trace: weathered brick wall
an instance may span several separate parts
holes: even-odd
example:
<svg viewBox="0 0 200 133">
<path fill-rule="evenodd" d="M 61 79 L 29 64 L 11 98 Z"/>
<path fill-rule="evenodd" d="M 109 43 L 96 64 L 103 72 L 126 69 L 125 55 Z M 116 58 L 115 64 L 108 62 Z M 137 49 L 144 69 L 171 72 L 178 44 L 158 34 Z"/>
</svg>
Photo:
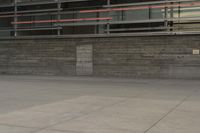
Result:
<svg viewBox="0 0 200 133">
<path fill-rule="evenodd" d="M 76 53 L 75 44 L 69 40 L 67 42 L 64 40 L 15 40 L 8 41 L 10 40 L 3 40 L 5 41 L 0 41 L 0 73 L 3 74 L 24 74 L 45 75 L 75 75 Z"/>
<path fill-rule="evenodd" d="M 84 75 L 91 74 L 95 76 L 113 76 L 126 77 L 149 78 L 188 78 L 186 79 L 200 78 L 200 55 L 193 55 L 192 53 L 193 49 L 200 49 L 200 35 L 187 35 L 183 36 L 163 36 L 141 37 L 121 37 L 99 38 L 65 39 L 60 39 L 16 40 L 0 40 L 0 74 L 23 74 L 46 75 L 78 75 L 76 74 Z"/>
<path fill-rule="evenodd" d="M 193 49 L 200 49 L 200 36 L 159 36 L 155 37 L 137 37 L 117 38 L 113 39 L 111 38 L 103 40 L 99 40 L 94 46 L 94 74 L 97 75 L 128 76 L 131 77 L 166 78 L 200 78 L 200 55 L 193 55 L 192 53 Z"/>
</svg>

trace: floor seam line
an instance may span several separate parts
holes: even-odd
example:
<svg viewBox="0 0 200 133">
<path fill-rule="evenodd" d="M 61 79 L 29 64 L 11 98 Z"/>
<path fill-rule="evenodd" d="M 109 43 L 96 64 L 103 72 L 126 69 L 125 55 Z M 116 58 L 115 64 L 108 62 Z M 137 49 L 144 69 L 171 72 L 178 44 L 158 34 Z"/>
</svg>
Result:
<svg viewBox="0 0 200 133">
<path fill-rule="evenodd" d="M 62 132 L 65 133 L 69 133 L 67 132 L 74 133 L 84 133 L 82 132 L 69 130 L 61 130 L 55 129 L 51 129 L 49 130 Z"/>
<path fill-rule="evenodd" d="M 86 113 L 80 116 L 76 116 L 68 120 L 61 121 L 55 124 L 42 128 L 38 129 L 38 131 L 34 131 L 30 133 L 37 133 L 38 132 L 49 128 L 55 126 L 64 122 L 67 122 L 78 118 L 84 116 L 88 116 L 86 115 L 92 114 L 99 111 L 104 109 L 110 107 L 114 106 L 120 103 L 122 103 L 128 100 L 129 99 L 131 98 L 126 98 L 122 100 L 106 106 L 103 106 L 103 107 L 96 110 L 92 112 L 88 113 Z"/>
<path fill-rule="evenodd" d="M 146 133 L 149 131 L 161 121 L 165 118 L 171 113 L 175 110 L 189 98 L 194 95 L 195 92 L 199 90 L 194 90 L 193 93 L 187 96 L 183 99 L 175 106 L 164 115 L 157 121 L 149 128 L 143 132 Z"/>
<path fill-rule="evenodd" d="M 37 127 L 29 127 L 17 125 L 11 124 L 0 123 L 0 125 L 5 126 L 11 127 L 15 127 L 28 128 L 33 128 L 40 129 Z"/>
</svg>

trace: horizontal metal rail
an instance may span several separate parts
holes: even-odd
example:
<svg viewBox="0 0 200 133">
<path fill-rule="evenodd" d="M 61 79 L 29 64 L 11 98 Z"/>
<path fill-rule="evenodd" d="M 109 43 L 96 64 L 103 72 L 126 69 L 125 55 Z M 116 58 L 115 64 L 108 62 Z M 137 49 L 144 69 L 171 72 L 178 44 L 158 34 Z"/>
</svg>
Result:
<svg viewBox="0 0 200 133">
<path fill-rule="evenodd" d="M 38 27 L 34 27 L 32 28 L 28 28 L 24 29 L 26 28 L 19 29 L 21 28 L 15 30 L 20 31 L 30 31 L 43 30 L 53 30 L 62 29 L 62 27 L 48 27 L 40 28 L 42 27 L 36 28 Z M 2 31 L 13 31 L 16 29 L 0 29 L 0 33 Z"/>
<path fill-rule="evenodd" d="M 131 31 L 144 31 L 157 30 L 164 30 L 171 29 L 174 27 L 148 27 L 144 28 L 119 28 L 115 29 L 117 28 L 108 30 L 111 32 L 115 32 L 126 31 L 126 32 Z M 105 31 L 107 31 L 106 29 Z"/>
<path fill-rule="evenodd" d="M 189 2 L 196 2 L 200 0 L 164 0 L 162 1 L 158 1 L 144 2 L 130 3 L 126 4 L 128 3 L 124 4 L 119 4 L 107 5 L 103 6 L 106 8 L 111 7 L 109 8 L 114 7 L 120 7 L 135 6 L 150 5 L 165 4 L 170 4 L 174 3 L 172 4 L 176 3 Z"/>
<path fill-rule="evenodd" d="M 190 2 L 197 1 L 199 0 L 165 0 L 167 1 L 160 0 L 160 1 L 144 2 L 140 2 L 129 4 L 123 4 L 107 5 L 103 5 L 106 7 L 111 7 L 109 6 L 113 7 L 124 6 L 139 5 L 145 5 L 154 4 L 169 3 L 185 2 Z M 40 5 L 55 4 L 59 2 L 60 3 L 78 2 L 88 1 L 92 1 L 92 0 L 63 0 L 56 1 L 52 0 L 54 1 L 44 1 L 32 2 L 34 1 L 30 2 L 32 1 L 26 2 L 18 2 L 17 5 L 20 6 L 27 6 L 36 5 Z M 15 6 L 14 3 L 9 3 L 11 4 L 4 4 L 0 5 L 0 8 L 5 7 L 10 7 Z M 97 0 L 93 0 L 94 1 L 95 1 L 99 2 Z"/>
<path fill-rule="evenodd" d="M 181 4 L 170 4 L 166 5 L 166 4 L 161 5 L 157 5 L 151 6 L 153 5 L 143 6 L 138 6 L 122 8 L 112 8 L 102 9 L 88 10 L 72 11 L 59 12 L 61 13 L 59 14 L 66 14 L 83 13 L 91 13 L 104 12 L 121 11 L 137 10 L 152 9 L 170 8 L 174 8 L 178 7 L 176 8 L 189 7 L 193 7 L 200 6 L 200 2 L 191 2 L 193 3 Z M 39 10 L 17 11 L 17 15 L 18 17 L 21 16 L 36 16 L 37 14 L 24 15 L 21 13 L 25 13 L 42 12 L 47 12 L 58 11 L 58 10 L 62 11 L 64 9 L 60 8 L 62 9 L 47 9 Z M 1 13 L 0 11 L 0 15 L 1 15 L 0 18 L 4 18 L 15 17 L 15 15 L 2 15 L 2 14 L 13 14 L 16 12 L 5 12 Z M 58 13 L 51 13 L 51 15 L 55 15 Z M 41 15 L 45 15 L 44 13 L 42 14 L 38 14 Z"/>
<path fill-rule="evenodd" d="M 1 40 L 5 40 L 12 39 L 16 40 L 17 39 L 44 39 L 65 38 L 80 38 L 78 39 L 83 38 L 100 38 L 117 37 L 129 37 L 136 36 L 134 37 L 143 36 L 171 36 L 178 35 L 176 36 L 181 35 L 200 35 L 200 31 L 187 31 L 181 32 L 183 31 L 177 31 L 173 32 L 169 31 L 170 32 L 148 32 L 132 33 L 121 33 L 105 34 L 80 34 L 60 35 L 61 36 L 55 35 L 37 35 L 31 36 L 33 35 L 29 36 L 31 35 L 24 36 L 20 36 L 14 37 L 15 36 L 7 37 L 0 37 Z"/>
<path fill-rule="evenodd" d="M 119 4 L 114 4 L 107 0 L 103 0 L 106 2 L 99 5 L 94 5 L 82 7 L 74 6 L 76 7 L 65 8 L 65 3 L 72 2 L 95 1 L 93 0 L 63 0 L 39 1 L 35 2 L 24 2 L 8 4 L 10 6 L 6 8 L 0 5 L 1 10 L 0 14 L 0 18 L 2 21 L 2 25 L 6 25 L 11 26 L 0 30 L 2 33 L 3 31 L 13 33 L 17 36 L 17 32 L 18 33 L 25 31 L 37 31 L 39 32 L 33 32 L 39 35 L 43 33 L 39 31 L 49 31 L 50 34 L 54 33 L 61 37 L 64 33 L 73 34 L 72 32 L 82 26 L 87 28 L 85 34 L 87 34 L 90 29 L 95 32 L 92 34 L 117 34 L 118 32 L 121 34 L 129 32 L 136 33 L 140 34 L 141 33 L 150 32 L 160 33 L 164 34 L 169 32 L 173 33 L 178 30 L 180 32 L 186 32 L 185 29 L 190 30 L 192 28 L 195 34 L 197 29 L 200 33 L 200 14 L 198 18 L 199 9 L 195 7 L 200 7 L 200 0 L 172 0 L 158 1 L 134 2 L 130 3 L 122 2 Z M 144 10 L 148 13 L 145 19 L 133 18 L 127 18 L 126 11 L 137 11 Z M 181 15 L 182 11 L 190 13 L 191 11 L 196 13 L 196 17 L 184 17 Z M 152 15 L 154 9 L 159 9 L 159 17 L 161 18 L 154 19 Z M 116 20 L 112 13 L 120 13 L 114 15 L 120 15 Z M 46 8 L 43 8 L 43 6 L 35 8 L 35 5 L 45 5 Z M 49 7 L 53 8 L 47 9 L 49 4 L 57 4 Z M 192 27 L 193 24 L 197 25 L 196 28 Z M 68 27 L 70 27 L 70 31 L 66 31 Z M 51 31 L 57 30 L 59 32 L 50 32 Z M 31 8 L 23 8 L 27 6 Z M 48 18 L 44 17 L 41 16 L 48 16 Z M 76 35 L 79 36 L 78 32 Z M 89 17 L 91 15 L 94 17 Z M 68 19 L 68 15 L 70 16 Z M 187 26 L 183 25 L 187 24 Z M 84 17 L 82 16 L 87 15 Z"/>
<path fill-rule="evenodd" d="M 83 25 L 98 25 L 109 24 L 107 23 L 112 24 L 128 24 L 145 23 L 153 23 L 157 22 L 174 21 L 200 21 L 200 18 L 196 18 L 195 16 L 195 18 L 191 17 L 192 18 L 175 18 L 163 19 L 159 19 L 137 20 L 121 21 L 113 21 L 101 22 L 85 23 L 74 23 L 62 24 L 59 25 L 63 26 L 67 26 L 74 25 L 72 26 Z M 28 21 L 16 22 L 12 22 L 12 24 L 26 24 L 43 23 L 60 23 L 71 22 L 88 21 L 106 20 L 112 20 L 112 17 L 107 17 L 103 18 L 88 18 L 72 19 L 55 20 L 49 20 L 33 21 Z"/>
<path fill-rule="evenodd" d="M 28 13 L 41 12 L 50 12 L 54 11 L 63 10 L 62 8 L 60 9 L 54 8 L 56 9 L 47 9 L 33 10 L 19 11 L 16 12 L 19 13 Z M 0 12 L 0 15 L 5 14 L 12 14 L 16 13 L 13 11 L 11 12 Z"/>
<path fill-rule="evenodd" d="M 145 28 L 126 28 L 112 29 L 108 30 L 112 32 L 123 31 L 144 31 L 159 30 L 164 30 L 168 29 L 168 30 L 172 29 L 176 29 L 173 27 L 149 27 Z M 45 27 L 41 28 L 41 27 L 36 28 L 38 27 L 35 27 L 31 28 L 27 28 L 17 29 L 17 31 L 29 31 L 44 30 L 51 30 L 64 29 L 61 27 Z M 193 29 L 200 28 L 200 26 L 195 26 L 197 27 L 187 27 L 183 29 Z M 14 31 L 14 29 L 0 29 L 0 32 L 5 31 Z M 107 31 L 106 29 L 105 31 Z"/>
<path fill-rule="evenodd" d="M 89 10 L 82 10 L 78 12 L 82 13 L 87 13 L 102 12 L 106 12 L 119 11 L 123 11 L 134 10 L 149 9 L 149 8 L 152 9 L 157 9 L 164 8 L 168 7 L 166 8 L 183 7 L 187 7 L 200 6 L 200 2 L 192 2 L 194 3 L 182 4 L 171 4 L 165 5 L 167 4 L 162 5 L 158 5 L 150 6 L 152 5 L 146 6 L 140 6 L 136 7 L 136 6 L 124 8 L 117 8 L 105 9 Z"/>
<path fill-rule="evenodd" d="M 65 19 L 51 20 L 44 20 L 30 21 L 12 22 L 12 24 L 19 24 L 17 25 L 22 24 L 31 24 L 46 23 L 58 23 L 71 22 L 86 21 L 95 21 L 99 20 L 97 21 L 108 20 L 112 20 L 112 17 L 105 17 L 103 18 L 85 18 L 71 19 Z"/>
</svg>

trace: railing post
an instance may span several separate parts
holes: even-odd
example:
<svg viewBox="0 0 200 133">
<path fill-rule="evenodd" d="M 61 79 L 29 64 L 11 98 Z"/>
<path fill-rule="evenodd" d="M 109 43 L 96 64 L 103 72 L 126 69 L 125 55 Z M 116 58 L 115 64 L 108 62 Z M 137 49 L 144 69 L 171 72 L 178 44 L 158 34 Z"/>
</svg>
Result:
<svg viewBox="0 0 200 133">
<path fill-rule="evenodd" d="M 168 7 L 166 5 L 164 11 L 164 16 L 165 20 L 164 23 L 165 28 L 168 30 Z M 167 3 L 164 4 L 167 5 Z"/>
<path fill-rule="evenodd" d="M 181 2 L 179 2 L 178 13 L 178 31 L 180 31 L 180 24 L 181 12 L 181 5 L 180 7 Z"/>
<path fill-rule="evenodd" d="M 61 18 L 60 10 L 61 8 L 61 4 L 60 0 L 57 0 L 57 9 L 58 7 L 57 15 L 57 19 L 60 20 Z M 60 25 L 58 21 L 58 25 L 56 26 L 58 26 L 57 33 L 58 36 L 61 35 Z"/>
<path fill-rule="evenodd" d="M 106 28 L 107 34 L 110 34 L 110 25 L 109 21 L 111 20 L 108 20 L 107 27 L 106 26 L 107 30 Z M 110 10 L 110 8 L 111 0 L 107 0 L 107 5 Z M 110 17 L 110 11 L 108 11 L 108 17 Z"/>
<path fill-rule="evenodd" d="M 17 26 L 16 22 L 18 21 L 17 12 L 18 8 L 17 10 L 17 0 L 14 0 L 14 36 L 17 37 Z"/>
</svg>

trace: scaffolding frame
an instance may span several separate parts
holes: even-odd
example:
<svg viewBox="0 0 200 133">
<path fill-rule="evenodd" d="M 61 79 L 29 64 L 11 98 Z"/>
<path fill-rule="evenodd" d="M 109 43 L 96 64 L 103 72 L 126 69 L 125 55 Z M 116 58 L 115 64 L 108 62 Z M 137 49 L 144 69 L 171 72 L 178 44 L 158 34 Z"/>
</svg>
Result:
<svg viewBox="0 0 200 133">
<path fill-rule="evenodd" d="M 56 36 L 63 36 L 62 31 L 64 27 L 94 26 L 95 30 L 93 34 L 101 36 L 103 34 L 107 35 L 114 34 L 122 35 L 127 34 L 136 34 L 140 35 L 140 33 L 148 35 L 157 34 L 182 33 L 180 34 L 189 33 L 193 33 L 195 34 L 200 33 L 200 17 L 189 17 L 181 18 L 181 8 L 200 7 L 200 0 L 176 0 L 154 1 L 141 2 L 133 3 L 111 4 L 111 0 L 104 0 L 106 4 L 99 6 L 79 7 L 67 8 L 64 11 L 63 5 L 67 3 L 91 1 L 93 0 L 51 0 L 47 1 L 25 2 L 18 2 L 18 0 L 14 0 L 12 3 L 8 4 L 0 5 L 0 9 L 3 8 L 12 8 L 14 11 L 0 11 L 0 19 L 3 18 L 3 19 L 10 18 L 14 20 L 10 22 L 12 26 L 5 28 L 1 28 L 0 32 L 8 32 L 12 33 L 11 37 L 27 36 L 18 34 L 25 31 L 56 31 L 52 34 Z M 128 11 L 143 10 L 147 9 L 149 10 L 149 19 L 141 20 L 114 20 L 111 14 L 113 12 L 121 12 Z M 79 14 L 89 14 L 92 13 L 96 13 L 96 17 L 79 18 L 67 19 L 62 19 L 62 15 L 71 15 L 76 16 Z M 38 20 L 24 21 L 20 21 L 20 17 L 37 17 L 39 16 L 55 16 L 55 19 Z M 19 7 L 34 6 L 41 6 L 43 5 L 53 5 L 56 7 L 45 9 L 37 9 L 23 10 L 19 10 Z M 158 9 L 163 10 L 163 19 L 151 19 L 151 10 Z M 113 25 L 138 25 L 136 24 L 150 25 L 157 24 L 161 24 L 161 26 L 139 27 L 132 27 L 112 28 Z M 185 31 L 180 28 L 185 24 L 195 24 L 198 26 L 187 27 Z M 40 26 L 20 26 L 23 25 L 32 25 L 41 24 L 43 23 L 47 23 L 52 25 Z M 105 28 L 103 33 L 98 33 L 98 26 L 104 26 Z M 174 7 L 177 11 L 178 17 L 174 19 Z M 106 17 L 101 17 L 99 14 L 102 13 L 106 13 Z M 73 34 L 66 34 L 72 36 L 80 36 L 80 34 Z M 38 35 L 30 35 L 35 37 Z M 91 36 L 89 34 L 85 36 Z"/>
</svg>

